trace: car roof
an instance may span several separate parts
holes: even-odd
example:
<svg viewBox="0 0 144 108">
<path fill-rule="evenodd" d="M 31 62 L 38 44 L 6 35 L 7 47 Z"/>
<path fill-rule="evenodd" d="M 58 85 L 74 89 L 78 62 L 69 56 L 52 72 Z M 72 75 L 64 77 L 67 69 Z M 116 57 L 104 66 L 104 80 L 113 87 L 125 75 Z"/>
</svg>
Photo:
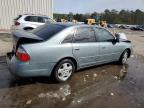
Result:
<svg viewBox="0 0 144 108">
<path fill-rule="evenodd" d="M 58 22 L 56 23 L 52 23 L 52 25 L 57 25 L 62 26 L 66 28 L 71 27 L 76 27 L 74 26 L 79 27 L 99 27 L 97 25 L 93 25 L 81 24 L 69 23 L 70 22 L 66 23 Z M 51 24 L 46 24 L 49 25 Z"/>
<path fill-rule="evenodd" d="M 47 15 L 35 14 L 22 14 L 22 16 L 37 16 L 48 17 Z"/>
</svg>

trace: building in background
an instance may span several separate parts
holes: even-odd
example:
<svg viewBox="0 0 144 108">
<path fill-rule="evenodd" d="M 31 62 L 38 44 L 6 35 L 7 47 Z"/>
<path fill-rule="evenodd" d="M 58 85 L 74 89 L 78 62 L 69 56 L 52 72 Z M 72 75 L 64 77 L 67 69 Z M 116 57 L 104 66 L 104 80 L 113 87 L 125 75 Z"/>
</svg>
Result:
<svg viewBox="0 0 144 108">
<path fill-rule="evenodd" d="M 10 27 L 13 23 L 13 21 L 18 15 L 23 14 L 37 14 L 46 15 L 52 18 L 53 18 L 53 0 L 0 0 L 0 30 L 6 30 L 10 29 Z"/>
</svg>

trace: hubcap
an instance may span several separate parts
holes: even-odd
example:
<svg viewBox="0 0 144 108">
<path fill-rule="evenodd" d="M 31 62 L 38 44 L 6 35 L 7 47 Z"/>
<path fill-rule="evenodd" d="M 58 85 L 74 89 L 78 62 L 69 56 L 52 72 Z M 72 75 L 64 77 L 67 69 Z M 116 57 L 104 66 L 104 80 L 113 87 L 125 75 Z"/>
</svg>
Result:
<svg viewBox="0 0 144 108">
<path fill-rule="evenodd" d="M 61 65 L 58 70 L 58 78 L 63 81 L 65 81 L 71 76 L 73 67 L 72 66 L 70 63 L 65 63 Z"/>
<path fill-rule="evenodd" d="M 126 51 L 123 56 L 122 63 L 123 61 L 123 64 L 127 62 L 128 54 Z"/>
</svg>

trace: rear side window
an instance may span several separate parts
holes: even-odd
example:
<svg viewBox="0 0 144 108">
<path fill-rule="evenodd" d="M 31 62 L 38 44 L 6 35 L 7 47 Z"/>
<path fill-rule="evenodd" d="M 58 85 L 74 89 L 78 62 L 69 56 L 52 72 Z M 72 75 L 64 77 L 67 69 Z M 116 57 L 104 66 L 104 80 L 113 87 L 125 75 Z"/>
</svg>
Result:
<svg viewBox="0 0 144 108">
<path fill-rule="evenodd" d="M 64 39 L 62 43 L 72 43 L 74 35 L 74 30 L 72 31 L 68 34 L 67 35 L 65 39 Z"/>
<path fill-rule="evenodd" d="M 27 16 L 25 19 L 25 21 L 38 22 L 38 18 L 35 16 Z"/>
<path fill-rule="evenodd" d="M 54 24 L 47 24 L 49 25 L 46 24 L 44 25 L 39 27 L 33 30 L 32 33 L 38 36 L 44 40 L 48 40 L 49 39 L 56 34 L 66 28 L 65 27 L 65 26 L 58 25 Z"/>
<path fill-rule="evenodd" d="M 108 31 L 102 28 L 95 28 L 96 37 L 98 42 L 105 42 L 112 41 L 114 38 L 112 34 Z"/>
<path fill-rule="evenodd" d="M 95 31 L 94 32 L 93 28 L 88 27 L 84 27 L 82 28 L 78 28 L 76 34 L 75 33 L 74 43 L 83 43 L 92 42 L 96 42 Z"/>
</svg>

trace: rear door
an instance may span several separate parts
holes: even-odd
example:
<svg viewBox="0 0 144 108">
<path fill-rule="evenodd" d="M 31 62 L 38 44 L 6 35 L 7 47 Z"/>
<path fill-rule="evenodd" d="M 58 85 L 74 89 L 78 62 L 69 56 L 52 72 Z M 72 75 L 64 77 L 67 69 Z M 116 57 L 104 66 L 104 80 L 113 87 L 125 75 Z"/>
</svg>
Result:
<svg viewBox="0 0 144 108">
<path fill-rule="evenodd" d="M 99 45 L 100 49 L 100 61 L 103 63 L 113 61 L 118 60 L 119 57 L 123 48 L 122 44 L 119 42 L 114 41 L 114 37 L 110 32 L 105 29 L 101 28 L 97 28 L 97 26 L 95 29 L 96 33 L 96 37 L 98 42 L 100 46 Z"/>
<path fill-rule="evenodd" d="M 77 28 L 74 38 L 72 45 L 73 47 L 73 53 L 79 64 L 80 68 L 82 67 L 86 67 L 90 65 L 96 64 L 97 62 L 98 60 L 99 62 L 99 45 L 96 41 L 96 38 L 94 29 L 90 27 L 79 27 L 81 28 Z"/>
</svg>

